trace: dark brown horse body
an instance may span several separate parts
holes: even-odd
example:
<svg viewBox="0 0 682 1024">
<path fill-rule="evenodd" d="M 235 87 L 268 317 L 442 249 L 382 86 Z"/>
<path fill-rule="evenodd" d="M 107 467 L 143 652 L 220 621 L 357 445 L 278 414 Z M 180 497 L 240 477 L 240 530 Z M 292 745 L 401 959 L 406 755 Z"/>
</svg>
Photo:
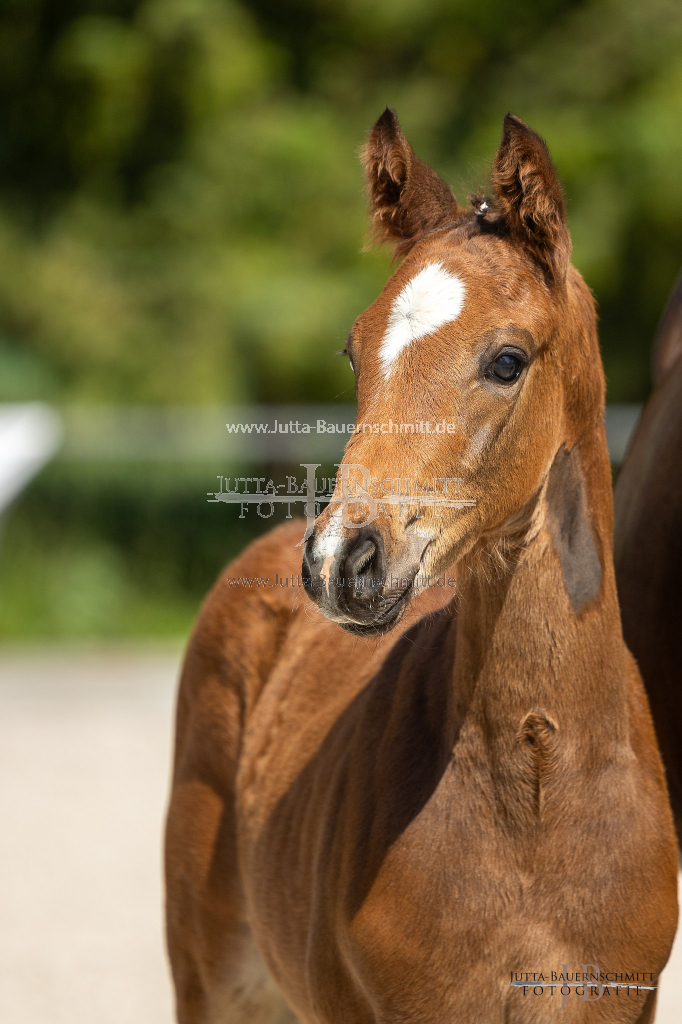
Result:
<svg viewBox="0 0 682 1024">
<path fill-rule="evenodd" d="M 440 179 L 415 157 L 389 111 L 371 132 L 365 158 L 376 233 L 394 242 L 404 260 L 372 307 L 359 318 L 348 341 L 358 390 L 358 422 L 448 422 L 442 433 L 353 435 L 339 477 L 372 487 L 352 509 L 342 486 L 304 541 L 303 586 L 232 586 L 229 578 L 299 578 L 303 523 L 280 527 L 248 549 L 209 594 L 190 642 L 179 694 L 174 778 L 167 833 L 168 935 L 181 1024 L 240 1024 L 291 1020 L 277 989 L 305 1024 L 520 1024 L 524 1022 L 646 1022 L 653 1020 L 656 980 L 669 955 L 677 920 L 675 838 L 658 749 L 639 673 L 623 641 L 613 570 L 611 480 L 603 426 L 604 388 L 591 295 L 570 263 L 561 191 L 545 146 L 523 123 L 509 116 L 493 169 L 494 198 L 463 211 Z M 470 505 L 438 509 L 433 493 L 456 478 Z M 409 481 L 433 496 L 424 510 Z M 458 583 L 456 602 L 447 584 L 454 565 Z M 389 504 L 397 482 L 406 508 Z M 582 985 L 585 972 L 603 986 Z"/>
<path fill-rule="evenodd" d="M 637 661 L 647 689 L 665 766 L 678 836 L 682 840 L 682 402 L 682 281 L 681 277 L 660 326 L 654 353 L 655 389 L 639 423 L 618 477 L 615 492 L 615 532 L 614 555 L 625 638 Z"/>
</svg>

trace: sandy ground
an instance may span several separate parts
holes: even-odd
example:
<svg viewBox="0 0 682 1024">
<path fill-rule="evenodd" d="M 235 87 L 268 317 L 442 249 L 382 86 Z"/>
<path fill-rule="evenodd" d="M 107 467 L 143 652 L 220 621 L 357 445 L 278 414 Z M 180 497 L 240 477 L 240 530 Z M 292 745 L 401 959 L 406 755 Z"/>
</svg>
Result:
<svg viewBox="0 0 682 1024">
<path fill-rule="evenodd" d="M 172 1002 L 162 935 L 161 830 L 167 794 L 173 699 L 179 651 L 140 649 L 96 651 L 43 650 L 37 652 L 0 650 L 0 1019 L 8 1024 L 172 1024 Z M 658 1024 L 682 1024 L 682 935 L 662 978 Z"/>
</svg>

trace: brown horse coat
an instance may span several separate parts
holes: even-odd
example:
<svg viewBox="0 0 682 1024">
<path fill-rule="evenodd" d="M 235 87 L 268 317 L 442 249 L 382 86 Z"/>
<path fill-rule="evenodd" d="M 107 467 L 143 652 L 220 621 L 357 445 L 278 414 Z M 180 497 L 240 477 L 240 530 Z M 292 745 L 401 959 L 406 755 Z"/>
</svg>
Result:
<svg viewBox="0 0 682 1024">
<path fill-rule="evenodd" d="M 459 479 L 474 505 L 421 512 L 416 501 L 366 522 L 366 502 L 344 508 L 340 490 L 305 540 L 303 587 L 231 585 L 234 578 L 299 576 L 303 523 L 281 526 L 247 549 L 218 582 L 202 609 L 188 649 L 179 693 L 174 777 L 167 832 L 168 938 L 181 1024 L 290 1021 L 277 989 L 305 1024 L 513 1024 L 554 1021 L 563 999 L 557 978 L 567 971 L 564 1022 L 653 1021 L 656 980 L 669 955 L 677 920 L 675 839 L 661 763 L 640 675 L 623 641 L 613 570 L 611 480 L 603 426 L 604 387 L 591 295 L 569 262 L 570 246 L 560 188 L 543 140 L 509 115 L 493 169 L 494 197 L 463 211 L 438 177 L 415 157 L 389 110 L 371 132 L 365 156 L 376 233 L 394 242 L 404 260 L 372 307 L 359 318 L 348 341 L 358 389 L 358 422 L 447 420 L 453 431 L 436 435 L 353 435 L 340 473 L 362 465 L 382 496 L 392 480 Z M 459 588 L 419 587 L 416 581 L 454 570 Z M 608 989 L 579 985 L 592 969 Z M 616 987 L 635 972 L 641 987 Z"/>
</svg>

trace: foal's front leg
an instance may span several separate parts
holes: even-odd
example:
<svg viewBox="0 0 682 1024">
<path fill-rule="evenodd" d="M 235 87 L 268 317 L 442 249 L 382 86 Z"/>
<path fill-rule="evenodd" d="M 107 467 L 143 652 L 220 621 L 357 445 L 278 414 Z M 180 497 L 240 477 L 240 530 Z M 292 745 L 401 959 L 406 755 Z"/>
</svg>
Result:
<svg viewBox="0 0 682 1024">
<path fill-rule="evenodd" d="M 178 704 L 175 769 L 166 832 L 167 940 L 175 989 L 178 1024 L 295 1024 L 296 1019 L 271 980 L 255 944 L 248 921 L 238 867 L 234 795 L 240 728 L 239 692 L 190 649 L 185 663 Z"/>
</svg>

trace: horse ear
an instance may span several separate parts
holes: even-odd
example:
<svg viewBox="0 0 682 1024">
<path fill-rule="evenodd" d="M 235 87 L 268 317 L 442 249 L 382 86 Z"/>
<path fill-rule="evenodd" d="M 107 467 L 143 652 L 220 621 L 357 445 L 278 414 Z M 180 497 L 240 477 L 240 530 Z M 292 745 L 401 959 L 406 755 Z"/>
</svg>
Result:
<svg viewBox="0 0 682 1024">
<path fill-rule="evenodd" d="M 448 187 L 432 169 L 416 157 L 404 135 L 395 112 L 387 108 L 370 131 L 363 153 L 374 240 L 378 242 L 392 241 L 398 254 L 404 255 L 420 235 L 458 216 L 458 202 Z"/>
<path fill-rule="evenodd" d="M 492 177 L 496 209 L 506 224 L 512 239 L 526 248 L 554 282 L 559 283 L 565 278 L 570 258 L 571 244 L 565 218 L 565 208 L 561 186 L 547 147 L 543 139 L 523 122 L 512 114 L 507 114 L 504 120 L 502 140 L 493 164 Z"/>
</svg>

